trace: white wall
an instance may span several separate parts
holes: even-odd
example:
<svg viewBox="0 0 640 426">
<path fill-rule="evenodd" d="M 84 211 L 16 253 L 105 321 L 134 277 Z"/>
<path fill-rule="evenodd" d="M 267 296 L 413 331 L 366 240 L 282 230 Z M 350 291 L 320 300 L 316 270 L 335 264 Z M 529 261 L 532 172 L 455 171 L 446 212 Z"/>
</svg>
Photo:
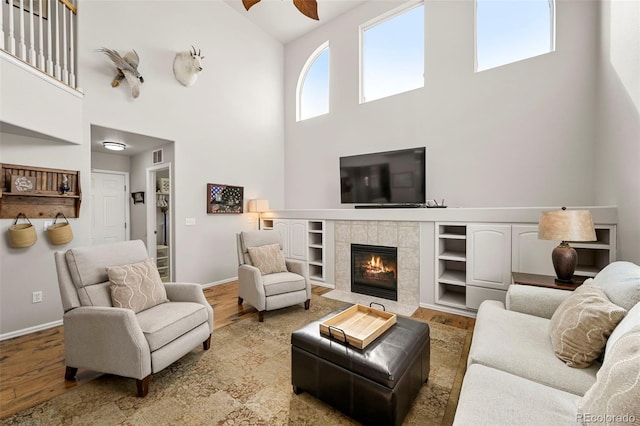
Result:
<svg viewBox="0 0 640 426">
<path fill-rule="evenodd" d="M 601 56 L 599 66 L 600 98 L 599 96 L 598 123 L 597 175 L 596 183 L 598 203 L 617 205 L 619 218 L 618 233 L 618 258 L 640 263 L 640 32 L 639 28 L 640 16 L 640 3 L 636 1 L 613 0 L 601 2 Z"/>
<path fill-rule="evenodd" d="M 84 109 L 85 139 L 89 140 L 89 123 L 174 141 L 175 157 L 174 161 L 176 272 L 176 280 L 209 283 L 237 276 L 234 233 L 257 225 L 246 221 L 250 215 L 206 215 L 206 183 L 224 183 L 245 187 L 245 199 L 260 197 L 269 199 L 273 208 L 284 207 L 283 182 L 283 108 L 282 99 L 283 47 L 223 2 L 179 1 L 148 2 L 144 1 L 88 1 L 83 3 L 78 28 L 78 49 L 81 84 L 85 91 Z M 93 51 L 101 45 L 124 53 L 134 47 L 140 56 L 139 68 L 145 80 L 139 99 L 133 100 L 126 84 L 116 89 L 109 86 L 115 71 L 107 57 Z M 176 52 L 189 49 L 192 44 L 202 51 L 205 67 L 194 86 L 185 88 L 174 79 L 171 66 Z M 196 218 L 197 226 L 185 226 L 186 217 Z"/>
<path fill-rule="evenodd" d="M 64 249 L 90 244 L 90 220 L 91 124 L 175 141 L 174 182 L 175 193 L 176 279 L 204 284 L 228 279 L 237 275 L 235 233 L 245 229 L 257 229 L 257 223 L 248 221 L 251 215 L 206 215 L 206 183 L 225 183 L 245 187 L 244 198 L 267 198 L 273 208 L 284 208 L 283 75 L 283 47 L 223 2 L 183 1 L 81 1 L 77 32 L 78 82 L 84 89 L 80 124 L 63 134 L 81 134 L 80 145 L 1 134 L 0 157 L 2 162 L 79 170 L 82 178 L 83 197 L 80 218 L 71 220 L 75 237 Z M 49 246 L 42 231 L 42 220 L 35 220 L 39 240 L 34 247 L 17 251 L 8 247 L 7 241 L 0 245 L 0 336 L 62 319 L 62 313 L 52 252 L 62 247 Z M 139 99 L 133 101 L 125 84 L 117 89 L 109 86 L 116 72 L 106 56 L 94 50 L 103 46 L 124 52 L 134 47 L 141 57 L 140 68 L 145 80 Z M 173 79 L 172 64 L 176 52 L 189 49 L 193 43 L 206 56 L 204 69 L 194 86 L 186 88 Z M 44 303 L 31 304 L 31 291 L 44 290 Z M 37 100 L 43 105 L 56 104 L 55 94 L 46 93 Z M 25 127 L 37 130 L 41 117 L 35 116 Z M 6 85 L 18 84 L 2 75 L 3 103 Z M 185 217 L 196 217 L 197 226 L 185 227 Z M 3 234 L 13 221 L 4 218 L 1 222 Z"/>
<path fill-rule="evenodd" d="M 91 155 L 91 168 L 97 170 L 104 170 L 126 172 L 130 172 L 130 157 L 121 155 L 109 154 L 108 153 L 92 152 Z"/>
<path fill-rule="evenodd" d="M 424 88 L 360 105 L 358 101 L 358 25 L 396 6 L 398 2 L 382 1 L 370 2 L 287 45 L 285 50 L 286 208 L 340 208 L 338 160 L 339 156 L 419 146 L 427 146 L 427 198 L 444 199 L 448 205 L 461 207 L 565 205 L 591 205 L 594 201 L 594 149 L 596 78 L 597 2 L 557 0 L 557 37 L 556 52 L 474 74 L 474 1 L 428 1 L 425 5 L 425 49 L 426 75 Z M 319 45 L 328 40 L 330 48 L 330 114 L 295 123 L 295 90 L 299 74 L 307 58 Z"/>
</svg>

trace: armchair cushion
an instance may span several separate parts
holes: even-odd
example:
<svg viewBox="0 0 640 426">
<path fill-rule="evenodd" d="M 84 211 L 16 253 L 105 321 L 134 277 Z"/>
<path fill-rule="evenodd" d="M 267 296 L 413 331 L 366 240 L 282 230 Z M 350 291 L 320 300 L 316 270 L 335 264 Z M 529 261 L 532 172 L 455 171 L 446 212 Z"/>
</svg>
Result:
<svg viewBox="0 0 640 426">
<path fill-rule="evenodd" d="M 617 261 L 609 264 L 599 272 L 594 279 L 596 285 L 602 288 L 604 292 L 611 301 L 629 311 L 635 305 L 640 302 L 640 266 L 628 261 Z"/>
<path fill-rule="evenodd" d="M 306 289 L 306 283 L 305 278 L 297 274 L 289 272 L 281 272 L 273 274 L 265 275 L 262 278 L 265 294 L 267 297 L 275 295 L 297 291 Z"/>
<path fill-rule="evenodd" d="M 568 366 L 582 368 L 587 367 L 600 356 L 612 331 L 627 313 L 625 309 L 611 302 L 600 288 L 592 284 L 584 284 L 579 287 L 560 305 L 551 318 L 549 325 L 552 346 L 557 357 L 565 362 Z"/>
<path fill-rule="evenodd" d="M 257 247 L 248 247 L 248 251 L 253 265 L 257 267 L 263 275 L 281 272 L 287 272 L 284 256 L 280 248 L 280 245 L 276 243 Z"/>
<path fill-rule="evenodd" d="M 178 336 L 185 334 L 203 323 L 208 321 L 208 315 L 206 307 L 202 304 L 189 302 L 170 302 L 157 305 L 151 308 L 138 313 L 136 316 L 139 324 L 152 352 L 164 346 L 173 340 Z"/>
<path fill-rule="evenodd" d="M 153 307 L 157 305 L 168 301 L 165 289 L 160 277 L 156 266 L 150 258 L 143 261 L 127 265 L 107 267 L 107 273 L 109 278 L 110 284 L 111 295 L 113 306 L 117 307 L 130 309 L 137 313 Z"/>
</svg>

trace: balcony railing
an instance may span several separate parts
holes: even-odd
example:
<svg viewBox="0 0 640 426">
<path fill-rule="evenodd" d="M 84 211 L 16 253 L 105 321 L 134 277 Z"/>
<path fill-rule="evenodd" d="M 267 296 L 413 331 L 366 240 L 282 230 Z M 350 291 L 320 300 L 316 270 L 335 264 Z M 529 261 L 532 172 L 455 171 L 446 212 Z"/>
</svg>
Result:
<svg viewBox="0 0 640 426">
<path fill-rule="evenodd" d="M 0 0 L 2 4 L 0 8 L 0 48 L 25 63 L 49 75 L 76 90 L 76 70 L 75 37 L 77 13 L 77 7 L 68 0 Z"/>
</svg>

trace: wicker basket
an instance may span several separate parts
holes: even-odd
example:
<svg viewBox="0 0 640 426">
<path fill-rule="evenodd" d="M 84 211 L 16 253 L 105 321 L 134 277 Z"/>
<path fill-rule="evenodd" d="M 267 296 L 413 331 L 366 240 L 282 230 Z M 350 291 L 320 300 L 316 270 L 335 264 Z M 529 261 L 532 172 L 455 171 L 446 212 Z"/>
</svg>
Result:
<svg viewBox="0 0 640 426">
<path fill-rule="evenodd" d="M 73 238 L 73 233 L 70 225 L 66 217 L 62 213 L 58 213 L 54 220 L 54 224 L 50 225 L 47 229 L 47 234 L 51 243 L 55 245 L 60 245 L 69 243 Z M 65 222 L 56 223 L 59 215 L 64 218 Z"/>
<path fill-rule="evenodd" d="M 19 213 L 15 220 L 13 225 L 10 226 L 9 231 L 9 239 L 12 247 L 17 248 L 24 248 L 32 246 L 36 242 L 37 238 L 35 227 L 30 222 L 28 218 L 23 213 Z M 29 223 L 17 223 L 21 215 Z"/>
</svg>

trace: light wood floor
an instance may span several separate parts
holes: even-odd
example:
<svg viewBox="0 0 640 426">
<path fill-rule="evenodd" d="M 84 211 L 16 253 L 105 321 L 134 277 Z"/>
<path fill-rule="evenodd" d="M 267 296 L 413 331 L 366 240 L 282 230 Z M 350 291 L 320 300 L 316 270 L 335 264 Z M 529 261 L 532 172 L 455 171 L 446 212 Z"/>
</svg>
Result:
<svg viewBox="0 0 640 426">
<path fill-rule="evenodd" d="M 0 342 L 0 419 L 4 417 L 52 398 L 98 377 L 100 373 L 79 369 L 76 382 L 64 381 L 65 366 L 64 361 L 63 328 L 61 326 Z M 256 310 L 246 303 L 242 306 L 237 306 L 237 281 L 204 289 L 205 296 L 214 309 L 214 330 L 247 317 L 256 317 Z M 472 331 L 475 323 L 474 319 L 421 308 L 414 313 L 414 318 L 436 322 Z M 313 293 L 320 296 L 331 289 L 314 286 Z M 268 320 L 267 312 L 264 320 Z"/>
</svg>

